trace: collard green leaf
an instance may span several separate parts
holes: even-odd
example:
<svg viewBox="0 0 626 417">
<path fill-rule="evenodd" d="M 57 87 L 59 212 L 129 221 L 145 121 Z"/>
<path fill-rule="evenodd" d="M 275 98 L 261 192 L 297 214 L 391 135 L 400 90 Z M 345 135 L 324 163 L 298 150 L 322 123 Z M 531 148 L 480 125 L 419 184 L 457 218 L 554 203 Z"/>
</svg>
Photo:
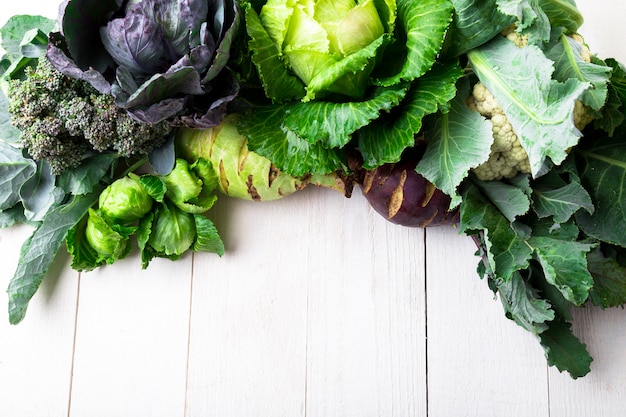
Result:
<svg viewBox="0 0 626 417">
<path fill-rule="evenodd" d="M 479 165 L 488 159 L 493 138 L 491 123 L 477 112 L 470 110 L 466 103 L 469 92 L 469 82 L 464 78 L 460 83 L 457 95 L 450 103 L 450 107 L 444 112 L 439 113 L 433 128 L 425 131 L 425 139 L 427 143 L 426 151 L 416 168 L 417 172 L 433 183 L 436 187 L 451 197 L 450 207 L 455 207 L 462 201 L 456 189 L 468 174 L 470 169 Z"/>
<path fill-rule="evenodd" d="M 575 151 L 579 158 L 581 184 L 590 194 L 595 207 L 593 214 L 580 210 L 576 215 L 576 219 L 579 226 L 586 234 L 601 241 L 615 244 L 626 247 L 626 189 L 626 148 L 621 140 L 601 136 L 601 132 L 596 131 L 594 135 L 590 135 L 584 146 L 577 147 Z"/>
<path fill-rule="evenodd" d="M 65 170 L 58 176 L 57 181 L 58 186 L 62 188 L 67 193 L 77 195 L 89 193 L 111 170 L 114 163 L 119 159 L 119 154 L 112 153 L 100 153 L 84 160 L 82 164 L 77 167 L 70 170 Z"/>
<path fill-rule="evenodd" d="M 541 345 L 544 349 L 546 357 L 550 366 L 555 366 L 561 372 L 567 371 L 574 379 L 584 376 L 590 372 L 590 366 L 592 359 L 587 350 L 585 345 L 572 333 L 571 324 L 560 320 L 556 320 L 549 323 L 549 328 L 539 335 Z"/>
<path fill-rule="evenodd" d="M 594 110 L 601 110 L 607 100 L 608 88 L 608 83 L 611 73 L 611 67 L 591 62 L 586 62 L 581 55 L 582 45 L 570 37 L 561 34 L 558 41 L 546 52 L 546 56 L 554 62 L 555 70 L 553 76 L 557 81 L 564 82 L 571 78 L 590 83 L 591 87 L 585 91 L 581 98 L 582 102 Z"/>
<path fill-rule="evenodd" d="M 554 320 L 555 316 L 548 301 L 540 297 L 537 290 L 524 280 L 520 273 L 516 271 L 509 281 L 497 281 L 496 286 L 507 317 L 513 320 L 520 326 L 531 333 L 538 334 L 548 328 L 546 322 Z"/>
<path fill-rule="evenodd" d="M 575 126 L 573 117 L 574 103 L 590 85 L 571 78 L 565 84 L 552 80 L 553 64 L 539 48 L 531 45 L 521 48 L 504 38 L 497 38 L 482 47 L 468 52 L 471 66 L 480 80 L 493 95 L 507 117 L 528 155 L 533 176 L 537 176 L 542 171 L 547 159 L 558 165 L 567 157 L 569 149 L 577 144 L 581 134 Z"/>
<path fill-rule="evenodd" d="M 16 128 L 12 124 L 11 120 L 11 116 L 8 109 L 9 101 L 0 87 L 0 141 L 8 143 L 16 143 L 19 139 L 21 132 Z"/>
<path fill-rule="evenodd" d="M 469 183 L 464 185 L 462 193 L 463 203 L 460 207 L 460 229 L 467 234 L 482 233 L 487 251 L 486 255 L 490 269 L 497 278 L 508 281 L 515 272 L 527 268 L 533 251 L 527 244 L 527 231 L 522 228 L 515 227 L 480 191 L 475 185 Z"/>
<path fill-rule="evenodd" d="M 527 213 L 530 208 L 530 199 L 525 189 L 514 183 L 499 181 L 482 181 L 475 179 L 474 183 L 510 222 L 514 222 L 518 217 Z"/>
<path fill-rule="evenodd" d="M 28 32 L 34 29 L 44 34 L 44 35 L 53 30 L 56 24 L 56 20 L 41 16 L 33 15 L 14 15 L 8 19 L 4 26 L 0 30 L 1 45 L 8 55 L 9 59 L 13 61 L 22 57 L 23 53 L 24 39 Z M 32 34 L 29 39 L 33 40 Z"/>
<path fill-rule="evenodd" d="M 57 206 L 65 197 L 65 192 L 56 185 L 56 176 L 52 175 L 48 163 L 44 160 L 37 162 L 38 171 L 20 186 L 20 198 L 23 204 L 26 218 L 31 221 L 39 221 L 43 219 L 52 208 Z"/>
<path fill-rule="evenodd" d="M 586 255 L 596 245 L 581 242 L 564 240 L 540 236 L 532 236 L 527 243 L 532 247 L 534 256 L 542 266 L 546 280 L 560 291 L 567 300 L 578 306 L 582 305 L 588 299 L 589 291 L 593 285 L 593 279 L 588 269 Z"/>
<path fill-rule="evenodd" d="M 0 141 L 0 211 L 11 208 L 21 200 L 19 190 L 24 183 L 36 173 L 37 169 L 36 165 L 34 161 L 23 156 L 21 150 L 7 143 Z"/>
<path fill-rule="evenodd" d="M 437 64 L 426 74 L 413 82 L 409 90 L 399 106 L 390 113 L 385 115 L 359 130 L 357 134 L 359 150 L 363 158 L 363 167 L 369 170 L 385 163 L 394 163 L 400 160 L 402 153 L 406 148 L 415 145 L 415 135 L 419 133 L 422 128 L 424 117 L 437 112 L 439 108 L 448 105 L 446 104 L 456 96 L 456 82 L 464 74 L 456 61 L 448 64 Z"/>
<path fill-rule="evenodd" d="M 601 248 L 596 248 L 587 255 L 588 266 L 594 280 L 594 285 L 590 293 L 590 301 L 603 308 L 607 308 L 619 306 L 626 303 L 626 265 L 619 262 L 616 256 L 609 254 L 607 256 Z M 620 251 L 625 251 L 621 247 Z"/>
<path fill-rule="evenodd" d="M 541 218 L 552 217 L 556 223 L 563 223 L 567 221 L 579 210 L 585 210 L 592 215 L 595 209 L 592 201 L 587 191 L 581 184 L 575 181 L 568 183 L 562 180 L 557 176 L 549 173 L 537 179 L 533 184 L 533 207 L 538 217 Z"/>
<path fill-rule="evenodd" d="M 65 238 L 68 231 L 78 223 L 85 215 L 90 207 L 97 201 L 99 193 L 96 189 L 93 193 L 74 197 L 71 201 L 52 210 L 35 230 L 29 239 L 23 244 L 17 268 L 13 277 L 10 282 L 7 290 L 9 298 L 9 320 L 11 324 L 17 324 L 24 318 L 30 299 L 34 296 Z"/>
<path fill-rule="evenodd" d="M 433 65 L 442 47 L 446 32 L 452 19 L 453 7 L 449 0 L 433 0 L 426 2 L 419 0 L 397 0 L 397 23 L 396 30 L 403 31 L 403 36 L 406 40 L 406 48 L 400 69 L 394 74 L 378 81 L 383 85 L 393 85 L 403 80 L 411 81 L 425 74 Z M 398 56 L 391 56 L 391 61 L 398 61 Z M 390 63 L 383 59 L 382 64 L 386 66 Z"/>
<path fill-rule="evenodd" d="M 0 228 L 6 228 L 17 224 L 26 222 L 27 220 L 24 214 L 23 206 L 19 205 L 16 205 L 8 209 L 0 211 Z"/>
</svg>

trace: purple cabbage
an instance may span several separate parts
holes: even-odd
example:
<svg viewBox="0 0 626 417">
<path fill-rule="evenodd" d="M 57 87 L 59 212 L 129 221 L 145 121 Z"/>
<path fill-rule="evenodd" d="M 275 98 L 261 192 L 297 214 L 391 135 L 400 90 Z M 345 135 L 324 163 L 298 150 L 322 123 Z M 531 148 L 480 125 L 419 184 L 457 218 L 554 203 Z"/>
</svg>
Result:
<svg viewBox="0 0 626 417">
<path fill-rule="evenodd" d="M 67 0 L 60 7 L 59 23 L 60 33 L 52 35 L 47 54 L 49 61 L 62 73 L 73 78 L 85 80 L 102 93 L 114 95 L 117 106 L 126 109 L 134 118 L 147 123 L 156 123 L 167 120 L 176 125 L 197 128 L 208 128 L 217 125 L 223 118 L 226 106 L 238 93 L 239 85 L 228 67 L 231 46 L 238 34 L 240 23 L 240 10 L 235 0 Z"/>
</svg>

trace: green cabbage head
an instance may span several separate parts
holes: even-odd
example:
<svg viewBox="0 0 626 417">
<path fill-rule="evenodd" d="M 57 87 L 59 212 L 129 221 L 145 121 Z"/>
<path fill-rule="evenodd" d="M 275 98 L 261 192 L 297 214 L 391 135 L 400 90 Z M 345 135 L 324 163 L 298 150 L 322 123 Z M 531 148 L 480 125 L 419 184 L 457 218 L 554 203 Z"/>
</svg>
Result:
<svg viewBox="0 0 626 417">
<path fill-rule="evenodd" d="M 294 72 L 306 86 L 307 93 L 305 101 L 331 93 L 336 93 L 353 98 L 362 98 L 365 94 L 369 76 L 375 65 L 376 57 L 393 29 L 396 13 L 396 1 L 351 0 L 269 0 L 263 6 L 259 15 L 260 23 L 271 38 L 288 68 Z"/>
</svg>

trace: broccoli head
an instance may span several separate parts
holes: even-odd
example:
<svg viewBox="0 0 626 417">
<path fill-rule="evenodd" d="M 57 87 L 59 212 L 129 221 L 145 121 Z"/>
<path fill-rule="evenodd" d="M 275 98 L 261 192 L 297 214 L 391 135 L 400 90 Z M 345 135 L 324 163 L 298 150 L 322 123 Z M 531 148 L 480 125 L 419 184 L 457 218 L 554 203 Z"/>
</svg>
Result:
<svg viewBox="0 0 626 417">
<path fill-rule="evenodd" d="M 122 156 L 145 155 L 165 142 L 172 128 L 167 122 L 151 125 L 134 119 L 123 109 L 116 105 L 113 96 L 99 92 L 86 82 L 70 78 L 62 74 L 51 65 L 44 54 L 40 57 L 36 68 L 28 68 L 24 80 L 12 80 L 9 89 L 9 110 L 13 125 L 21 131 L 20 142 L 35 160 L 46 160 L 49 164 L 52 173 L 57 174 L 68 168 L 78 167 L 84 156 L 92 152 L 116 152 Z"/>
</svg>

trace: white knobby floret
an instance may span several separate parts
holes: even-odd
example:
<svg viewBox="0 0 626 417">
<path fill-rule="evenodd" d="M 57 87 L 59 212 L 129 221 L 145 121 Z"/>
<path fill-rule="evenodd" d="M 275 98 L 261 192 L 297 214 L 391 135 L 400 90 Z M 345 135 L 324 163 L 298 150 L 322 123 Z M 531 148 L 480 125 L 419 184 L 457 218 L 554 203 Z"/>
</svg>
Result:
<svg viewBox="0 0 626 417">
<path fill-rule="evenodd" d="M 490 120 L 492 124 L 493 143 L 491 147 L 489 159 L 479 166 L 472 170 L 478 178 L 485 181 L 496 180 L 513 177 L 520 173 L 531 173 L 529 158 L 521 144 L 518 137 L 509 121 L 493 95 L 489 92 L 483 84 L 479 82 L 473 87 L 473 92 L 468 101 L 468 106 Z"/>
<path fill-rule="evenodd" d="M 517 46 L 521 48 L 527 46 L 529 42 L 529 37 L 527 33 L 523 35 L 517 31 L 517 25 L 518 24 L 514 23 L 509 26 L 500 32 L 500 35 L 505 37 L 512 42 Z"/>
</svg>

